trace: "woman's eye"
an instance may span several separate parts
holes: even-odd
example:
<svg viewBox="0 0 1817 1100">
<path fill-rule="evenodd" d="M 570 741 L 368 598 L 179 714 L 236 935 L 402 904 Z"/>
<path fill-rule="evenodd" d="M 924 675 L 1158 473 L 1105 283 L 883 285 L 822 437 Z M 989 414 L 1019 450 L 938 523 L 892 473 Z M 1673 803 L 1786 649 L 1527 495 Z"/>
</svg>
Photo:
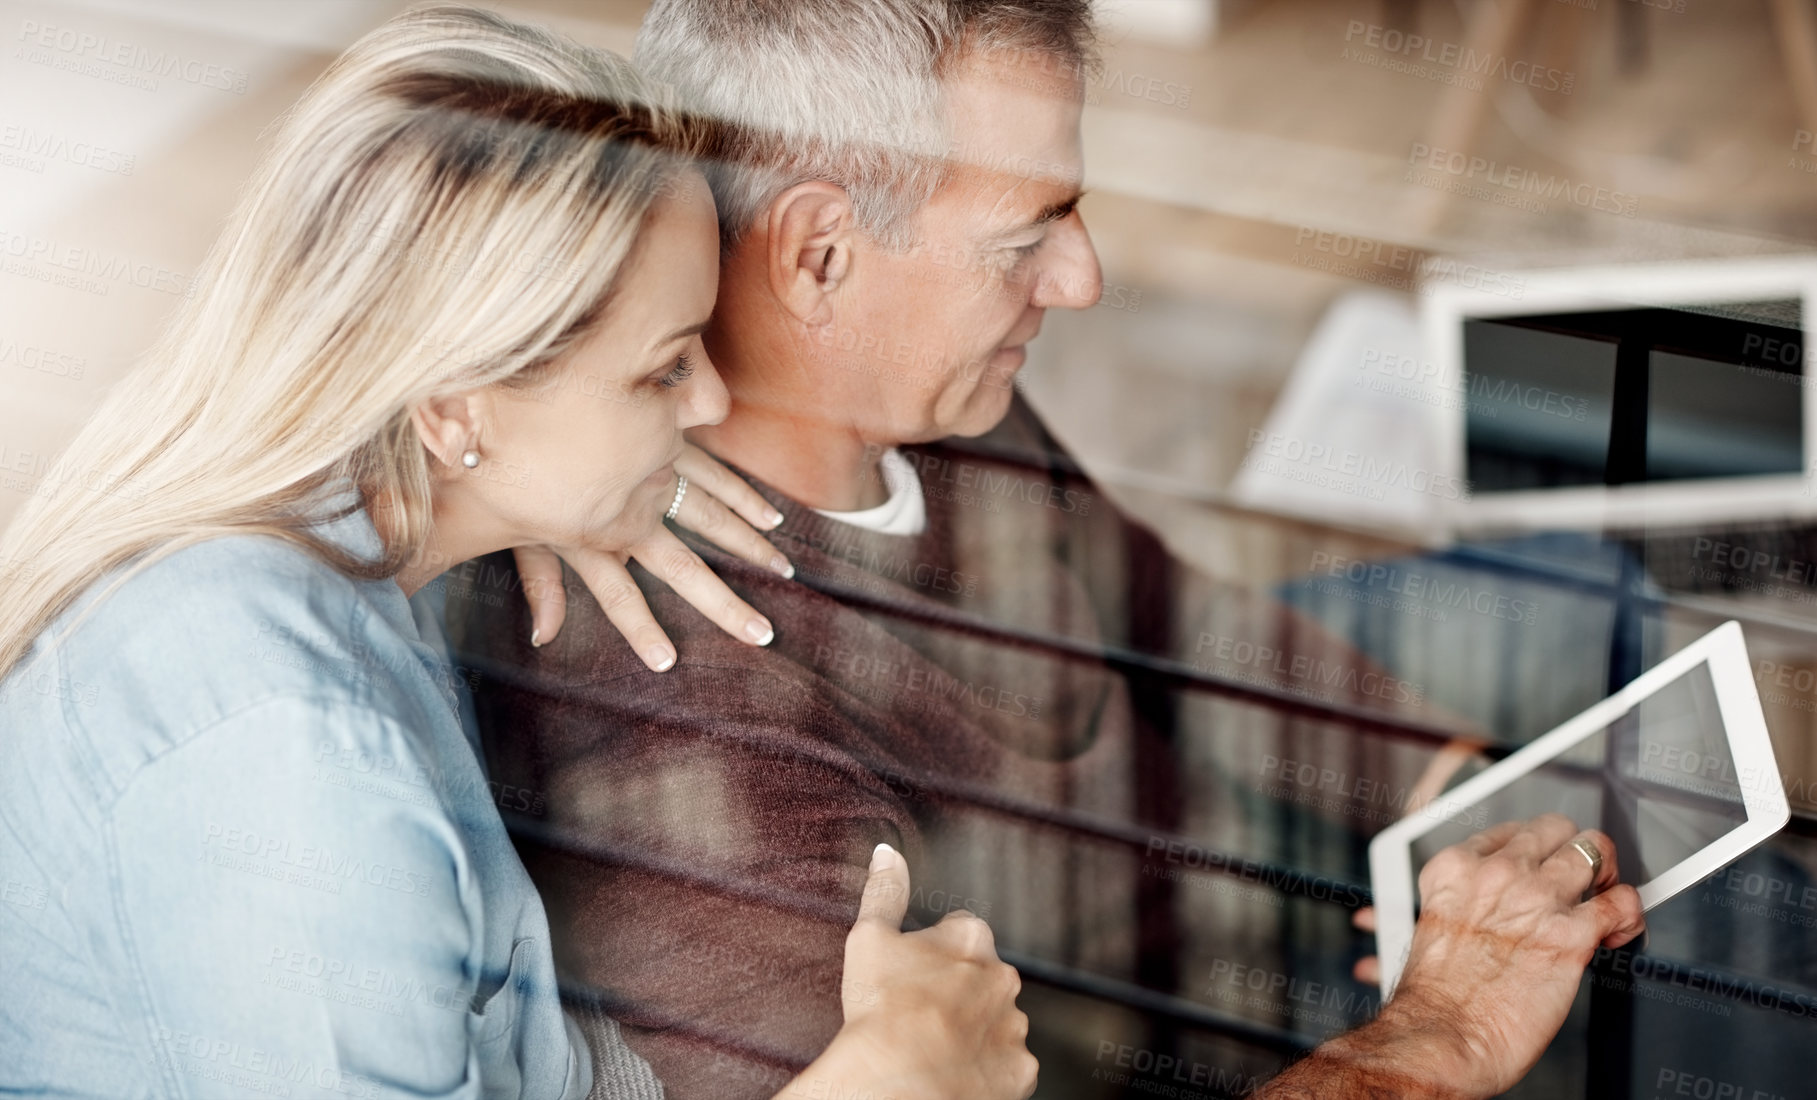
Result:
<svg viewBox="0 0 1817 1100">
<path fill-rule="evenodd" d="M 660 385 L 671 388 L 678 385 L 690 377 L 693 372 L 693 362 L 687 354 L 679 356 L 673 368 L 660 379 Z"/>
</svg>

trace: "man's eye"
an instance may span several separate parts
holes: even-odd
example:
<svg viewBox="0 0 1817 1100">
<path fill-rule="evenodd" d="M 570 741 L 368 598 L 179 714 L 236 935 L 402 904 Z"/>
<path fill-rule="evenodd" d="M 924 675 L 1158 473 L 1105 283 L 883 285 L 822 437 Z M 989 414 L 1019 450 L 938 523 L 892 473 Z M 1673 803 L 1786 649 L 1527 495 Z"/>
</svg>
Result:
<svg viewBox="0 0 1817 1100">
<path fill-rule="evenodd" d="M 1016 256 L 1024 259 L 1032 257 L 1040 248 L 1045 241 L 1045 236 L 1027 244 L 1015 247 L 1013 251 Z"/>
<path fill-rule="evenodd" d="M 691 358 L 684 353 L 679 357 L 671 370 L 660 379 L 660 384 L 666 387 L 674 387 L 691 376 L 693 372 L 693 366 Z"/>
</svg>

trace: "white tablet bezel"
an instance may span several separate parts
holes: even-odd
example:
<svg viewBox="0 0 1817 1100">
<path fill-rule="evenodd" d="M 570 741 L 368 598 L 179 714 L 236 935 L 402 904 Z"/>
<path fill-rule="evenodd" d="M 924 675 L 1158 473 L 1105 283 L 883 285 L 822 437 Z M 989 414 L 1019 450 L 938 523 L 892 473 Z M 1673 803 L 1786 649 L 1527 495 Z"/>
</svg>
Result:
<svg viewBox="0 0 1817 1100">
<path fill-rule="evenodd" d="M 1370 841 L 1369 856 L 1384 1002 L 1391 996 L 1406 960 L 1414 928 L 1415 882 L 1411 865 L 1412 841 L 1441 824 L 1457 818 L 1476 802 L 1607 727 L 1642 700 L 1699 664 L 1707 662 L 1748 820 L 1637 889 L 1647 910 L 1709 876 L 1783 828 L 1789 819 L 1789 807 L 1766 726 L 1739 622 L 1729 621 L 1709 632 L 1635 679 L 1625 687 L 1389 827 Z"/>
<path fill-rule="evenodd" d="M 1436 281 L 1423 288 L 1421 328 L 1442 393 L 1464 393 L 1463 334 L 1465 320 L 1569 312 L 1745 302 L 1769 298 L 1799 298 L 1806 364 L 1817 339 L 1817 256 L 1793 255 L 1653 264 L 1632 264 L 1520 272 L 1520 297 L 1510 297 L 1500 282 L 1489 288 Z M 1440 529 L 1447 532 L 1619 527 L 1817 516 L 1817 373 L 1806 369 L 1799 388 L 1804 416 L 1803 468 L 1799 473 L 1665 481 L 1622 486 L 1595 486 L 1475 493 L 1464 499 L 1437 502 Z M 1466 476 L 1465 401 L 1431 410 L 1443 471 L 1461 483 Z"/>
</svg>

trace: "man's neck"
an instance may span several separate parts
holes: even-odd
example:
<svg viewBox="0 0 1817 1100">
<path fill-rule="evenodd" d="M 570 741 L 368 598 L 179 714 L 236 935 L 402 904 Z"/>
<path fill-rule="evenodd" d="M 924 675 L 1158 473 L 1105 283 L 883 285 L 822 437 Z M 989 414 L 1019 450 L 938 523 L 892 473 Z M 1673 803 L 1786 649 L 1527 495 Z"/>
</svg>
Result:
<svg viewBox="0 0 1817 1100">
<path fill-rule="evenodd" d="M 694 429 L 690 434 L 699 445 L 808 507 L 837 512 L 856 511 L 880 506 L 889 498 L 879 465 L 882 448 L 867 443 L 856 431 L 812 414 L 791 413 L 774 402 L 746 403 L 734 393 L 730 413 L 722 424 Z"/>
<path fill-rule="evenodd" d="M 802 504 L 825 511 L 848 512 L 879 506 L 889 499 L 878 463 L 888 444 L 867 438 L 844 408 L 848 396 L 828 391 L 826 381 L 808 366 L 813 353 L 792 318 L 760 292 L 750 293 L 746 288 L 759 285 L 757 273 L 746 272 L 741 282 L 738 269 L 757 262 L 750 253 L 729 259 L 714 325 L 706 334 L 707 347 L 729 391 L 731 408 L 723 423 L 691 429 L 690 439 Z"/>
</svg>

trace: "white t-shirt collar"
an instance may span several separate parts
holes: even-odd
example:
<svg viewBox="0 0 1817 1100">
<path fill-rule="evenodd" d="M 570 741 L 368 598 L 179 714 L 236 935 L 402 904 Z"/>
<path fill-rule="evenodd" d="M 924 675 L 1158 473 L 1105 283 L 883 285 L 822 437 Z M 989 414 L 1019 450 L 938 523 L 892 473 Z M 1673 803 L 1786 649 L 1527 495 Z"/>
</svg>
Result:
<svg viewBox="0 0 1817 1100">
<path fill-rule="evenodd" d="M 814 509 L 821 516 L 883 534 L 913 536 L 924 533 L 927 525 L 925 501 L 919 477 L 914 467 L 901 452 L 893 448 L 882 454 L 880 461 L 881 474 L 889 496 L 886 502 L 873 508 L 856 511 L 842 512 Z"/>
</svg>

